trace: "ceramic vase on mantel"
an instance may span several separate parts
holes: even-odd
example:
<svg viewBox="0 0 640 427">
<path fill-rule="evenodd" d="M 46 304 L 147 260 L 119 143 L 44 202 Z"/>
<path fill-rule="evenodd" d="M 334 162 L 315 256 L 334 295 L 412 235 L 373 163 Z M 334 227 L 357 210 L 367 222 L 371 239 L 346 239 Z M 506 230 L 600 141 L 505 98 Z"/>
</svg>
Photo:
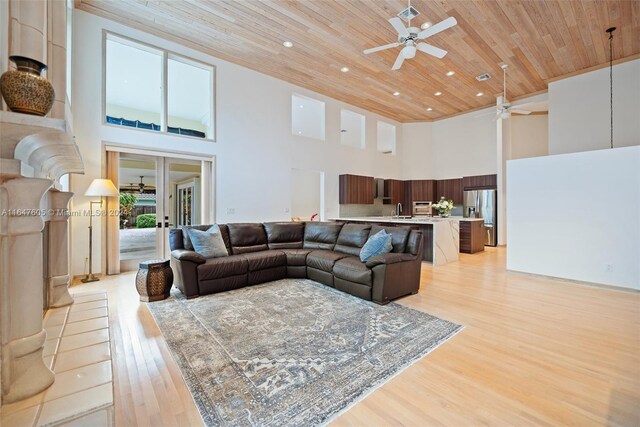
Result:
<svg viewBox="0 0 640 427">
<path fill-rule="evenodd" d="M 450 213 L 448 212 L 440 212 L 438 217 L 445 218 L 449 217 Z"/>
<path fill-rule="evenodd" d="M 0 77 L 0 91 L 7 105 L 11 111 L 40 116 L 45 116 L 51 109 L 53 105 L 55 97 L 55 92 L 53 86 L 48 80 L 41 76 L 42 72 L 47 69 L 46 65 L 36 60 L 20 56 L 11 56 L 10 60 L 16 64 L 17 71 L 10 70 L 4 73 Z"/>
</svg>

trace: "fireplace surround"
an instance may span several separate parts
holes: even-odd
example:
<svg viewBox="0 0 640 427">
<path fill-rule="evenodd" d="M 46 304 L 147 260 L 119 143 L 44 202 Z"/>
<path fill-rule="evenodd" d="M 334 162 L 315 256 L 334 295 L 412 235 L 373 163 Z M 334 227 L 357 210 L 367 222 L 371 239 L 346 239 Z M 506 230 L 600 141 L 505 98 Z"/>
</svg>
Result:
<svg viewBox="0 0 640 427">
<path fill-rule="evenodd" d="M 83 173 L 83 165 L 78 148 L 67 130 L 66 121 L 59 119 L 53 119 L 0 111 L 0 240 L 0 352 L 1 358 L 0 375 L 1 403 L 9 403 L 35 395 L 50 386 L 54 380 L 54 374 L 43 361 L 43 347 L 46 337 L 43 327 L 43 307 L 60 307 L 74 303 L 68 291 L 69 279 L 69 217 L 68 206 L 73 193 L 63 191 L 60 178 L 71 173 Z M 46 225 L 47 236 L 42 235 Z M 44 292 L 43 279 L 47 287 Z"/>
</svg>

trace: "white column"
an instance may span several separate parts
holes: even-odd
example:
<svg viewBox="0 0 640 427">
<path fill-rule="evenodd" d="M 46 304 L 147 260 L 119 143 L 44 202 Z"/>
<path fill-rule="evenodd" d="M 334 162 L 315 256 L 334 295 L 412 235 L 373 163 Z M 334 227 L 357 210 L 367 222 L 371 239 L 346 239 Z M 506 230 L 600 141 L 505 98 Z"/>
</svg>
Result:
<svg viewBox="0 0 640 427">
<path fill-rule="evenodd" d="M 46 337 L 42 320 L 43 298 L 43 267 L 42 230 L 45 224 L 39 212 L 41 197 L 53 185 L 53 181 L 47 179 L 19 178 L 3 182 L 0 186 L 0 200 L 4 211 L 0 221 L 0 325 L 2 352 L 2 402 L 7 403 L 30 397 L 42 391 L 54 382 L 54 374 L 43 362 L 43 347 Z"/>
<path fill-rule="evenodd" d="M 68 243 L 69 229 L 69 216 L 68 205 L 73 193 L 69 192 L 51 191 L 49 198 L 49 208 L 51 212 L 49 225 L 48 270 L 49 274 L 48 281 L 49 290 L 48 301 L 49 308 L 59 307 L 71 304 L 74 302 L 68 291 L 68 287 L 70 283 L 69 266 L 69 247 Z"/>
<path fill-rule="evenodd" d="M 497 120 L 497 202 L 497 219 L 498 245 L 506 245 L 507 230 L 506 227 L 506 211 L 507 207 L 506 192 L 506 161 L 511 158 L 511 135 L 510 118 L 504 119 L 500 117 Z"/>
</svg>

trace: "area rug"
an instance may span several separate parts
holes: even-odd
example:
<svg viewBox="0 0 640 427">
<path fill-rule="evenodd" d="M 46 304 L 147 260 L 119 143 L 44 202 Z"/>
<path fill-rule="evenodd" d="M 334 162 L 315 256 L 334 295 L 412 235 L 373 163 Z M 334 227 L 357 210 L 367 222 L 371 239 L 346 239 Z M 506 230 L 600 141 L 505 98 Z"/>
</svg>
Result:
<svg viewBox="0 0 640 427">
<path fill-rule="evenodd" d="M 390 378 L 441 344 L 460 330 L 461 326 L 395 303 L 382 306 L 360 299 L 310 280 L 286 279 L 260 285 L 187 300 L 175 289 L 169 299 L 148 304 L 167 342 L 206 425 L 253 426 L 296 426 L 323 425 L 360 400 Z"/>
</svg>

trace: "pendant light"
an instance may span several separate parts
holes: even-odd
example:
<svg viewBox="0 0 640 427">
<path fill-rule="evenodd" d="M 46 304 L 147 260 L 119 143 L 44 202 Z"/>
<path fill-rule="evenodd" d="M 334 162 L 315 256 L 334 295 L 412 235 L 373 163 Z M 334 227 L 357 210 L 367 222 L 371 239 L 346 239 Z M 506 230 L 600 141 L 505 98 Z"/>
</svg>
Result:
<svg viewBox="0 0 640 427">
<path fill-rule="evenodd" d="M 614 148 L 613 141 L 613 76 L 612 72 L 613 62 L 613 34 L 617 27 L 610 27 L 605 31 L 609 33 L 610 67 L 610 77 L 610 137 L 610 148 Z"/>
</svg>

